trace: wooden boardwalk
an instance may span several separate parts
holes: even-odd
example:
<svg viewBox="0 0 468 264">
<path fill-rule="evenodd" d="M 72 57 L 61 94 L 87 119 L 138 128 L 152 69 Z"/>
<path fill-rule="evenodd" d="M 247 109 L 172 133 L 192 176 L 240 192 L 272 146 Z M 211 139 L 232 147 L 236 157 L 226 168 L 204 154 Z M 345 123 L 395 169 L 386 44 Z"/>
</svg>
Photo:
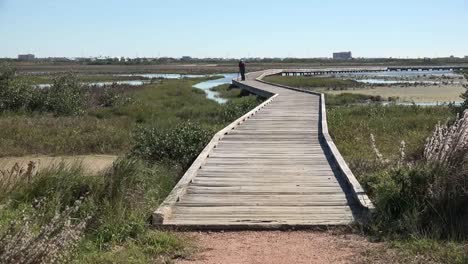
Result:
<svg viewBox="0 0 468 264">
<path fill-rule="evenodd" d="M 239 84 L 241 88 L 266 96 L 271 95 L 269 100 L 219 133 L 215 137 L 200 155 L 176 187 L 154 214 L 154 225 L 203 228 L 262 228 L 301 227 L 331 225 L 346 225 L 352 223 L 360 212 L 372 206 L 344 162 L 334 146 L 328 144 L 322 121 L 325 121 L 325 131 L 329 141 L 324 113 L 323 96 L 293 90 L 269 84 L 256 79 L 265 72 L 249 73 L 248 80 Z"/>
</svg>

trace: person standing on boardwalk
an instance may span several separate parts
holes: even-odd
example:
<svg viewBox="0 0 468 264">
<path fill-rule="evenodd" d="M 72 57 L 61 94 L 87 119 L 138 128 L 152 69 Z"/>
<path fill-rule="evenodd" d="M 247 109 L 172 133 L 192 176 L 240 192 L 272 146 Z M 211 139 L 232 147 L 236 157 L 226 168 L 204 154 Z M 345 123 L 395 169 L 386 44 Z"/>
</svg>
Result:
<svg viewBox="0 0 468 264">
<path fill-rule="evenodd" d="M 241 75 L 242 81 L 245 81 L 245 76 L 246 66 L 244 60 L 240 60 L 239 63 L 239 71 Z"/>
</svg>

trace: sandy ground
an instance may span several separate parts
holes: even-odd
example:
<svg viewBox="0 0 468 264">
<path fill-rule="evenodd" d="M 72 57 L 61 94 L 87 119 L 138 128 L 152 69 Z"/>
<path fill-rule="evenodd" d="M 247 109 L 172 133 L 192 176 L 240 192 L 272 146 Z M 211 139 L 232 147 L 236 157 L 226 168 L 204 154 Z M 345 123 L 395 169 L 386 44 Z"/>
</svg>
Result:
<svg viewBox="0 0 468 264">
<path fill-rule="evenodd" d="M 177 260 L 176 263 L 181 264 L 194 264 L 198 263 L 211 264 L 239 264 L 243 263 L 254 264 L 266 263 L 270 264 L 305 263 L 363 263 L 363 254 L 369 249 L 380 245 L 366 241 L 363 237 L 352 234 L 332 234 L 331 232 L 309 231 L 294 231 L 290 232 L 274 231 L 266 232 L 227 232 L 223 233 L 215 232 L 185 233 L 194 240 L 199 250 L 191 259 Z"/>
<path fill-rule="evenodd" d="M 338 91 L 326 91 L 324 92 L 332 94 L 351 93 L 373 95 L 379 95 L 383 97 L 399 97 L 400 101 L 407 102 L 454 102 L 452 101 L 458 102 L 463 101 L 459 96 L 466 90 L 460 85 L 443 85 L 439 86 L 426 86 L 406 87 L 394 86 L 384 87 L 386 86 L 371 88 L 350 90 Z"/>
<path fill-rule="evenodd" d="M 59 156 L 55 157 L 47 156 L 34 156 L 16 157 L 12 157 L 0 158 L 0 170 L 10 170 L 16 163 L 22 168 L 27 169 L 28 163 L 32 161 L 35 162 L 35 173 L 39 170 L 53 166 L 57 166 L 62 162 L 66 165 L 77 164 L 81 164 L 84 170 L 88 173 L 93 174 L 97 174 L 111 166 L 113 162 L 117 159 L 117 156 L 109 155 L 81 155 L 79 156 Z"/>
</svg>

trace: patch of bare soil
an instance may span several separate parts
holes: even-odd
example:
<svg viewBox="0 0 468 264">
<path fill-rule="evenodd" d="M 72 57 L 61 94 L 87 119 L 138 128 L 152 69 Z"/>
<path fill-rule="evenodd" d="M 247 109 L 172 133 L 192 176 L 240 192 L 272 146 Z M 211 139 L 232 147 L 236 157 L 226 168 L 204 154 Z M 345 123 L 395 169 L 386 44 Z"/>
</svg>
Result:
<svg viewBox="0 0 468 264">
<path fill-rule="evenodd" d="M 44 169 L 51 167 L 60 165 L 62 163 L 67 166 L 76 165 L 74 164 L 81 165 L 85 172 L 92 174 L 97 174 L 110 167 L 117 158 L 117 156 L 111 155 L 81 155 L 77 156 L 59 156 L 55 157 L 49 156 L 36 156 L 14 157 L 10 157 L 0 158 L 0 170 L 6 171 L 7 170 L 11 170 L 17 163 L 20 169 L 24 169 L 26 171 L 30 162 L 34 162 L 34 169 L 33 174 L 39 170 Z"/>
<path fill-rule="evenodd" d="M 334 234 L 330 232 L 310 231 L 302 231 L 284 232 L 280 231 L 258 232 L 249 232 L 228 232 L 224 233 L 220 232 L 213 233 L 202 232 L 198 233 L 192 232 L 186 234 L 195 241 L 199 248 L 199 251 L 189 259 L 177 260 L 176 263 L 181 264 L 193 264 L 197 263 L 212 264 L 235 264 L 240 263 L 258 264 L 262 263 L 274 264 L 297 263 L 366 263 L 369 259 L 364 257 L 368 251 L 383 246 L 380 244 L 368 242 L 364 237 L 352 234 Z"/>
</svg>

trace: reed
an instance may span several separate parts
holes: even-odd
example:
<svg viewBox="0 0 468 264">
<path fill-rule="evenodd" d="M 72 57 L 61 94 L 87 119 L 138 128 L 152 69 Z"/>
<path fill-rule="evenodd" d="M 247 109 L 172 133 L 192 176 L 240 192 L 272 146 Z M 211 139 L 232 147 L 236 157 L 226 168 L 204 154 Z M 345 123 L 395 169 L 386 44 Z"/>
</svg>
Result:
<svg viewBox="0 0 468 264">
<path fill-rule="evenodd" d="M 440 163 L 449 166 L 458 166 L 462 163 L 464 163 L 468 153 L 468 111 L 465 111 L 462 115 L 458 117 L 453 124 L 437 124 L 432 135 L 427 139 L 424 150 L 424 156 L 427 161 L 435 163 Z"/>
</svg>

